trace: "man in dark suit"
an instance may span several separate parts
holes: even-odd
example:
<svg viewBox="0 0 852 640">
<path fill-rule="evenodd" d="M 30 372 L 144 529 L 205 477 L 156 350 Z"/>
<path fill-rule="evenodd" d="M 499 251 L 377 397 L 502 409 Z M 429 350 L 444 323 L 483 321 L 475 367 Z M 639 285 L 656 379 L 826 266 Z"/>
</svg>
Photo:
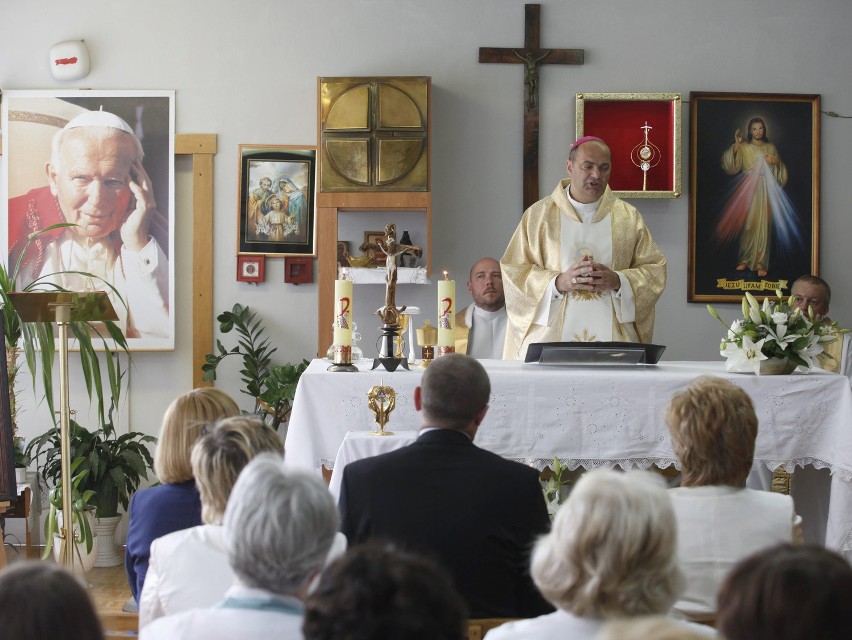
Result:
<svg viewBox="0 0 852 640">
<path fill-rule="evenodd" d="M 498 617 L 531 617 L 554 610 L 539 594 L 529 576 L 529 552 L 535 538 L 549 529 L 549 520 L 536 470 L 476 447 L 472 441 L 488 409 L 491 382 L 479 361 L 459 353 L 437 358 L 424 373 L 421 386 L 415 388 L 414 403 L 423 416 L 418 441 L 397 451 L 351 463 L 344 470 L 340 497 L 341 529 L 352 545 L 378 537 L 439 559 L 450 570 L 473 618 Z"/>
</svg>

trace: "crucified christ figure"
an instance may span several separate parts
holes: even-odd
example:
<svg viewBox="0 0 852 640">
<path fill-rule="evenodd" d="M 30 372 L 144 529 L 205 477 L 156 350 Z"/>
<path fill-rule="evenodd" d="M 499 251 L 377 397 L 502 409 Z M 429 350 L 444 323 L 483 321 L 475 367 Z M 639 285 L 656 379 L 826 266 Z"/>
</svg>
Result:
<svg viewBox="0 0 852 640">
<path fill-rule="evenodd" d="M 524 61 L 525 65 L 525 85 L 527 89 L 526 111 L 536 108 L 536 100 L 539 63 L 550 54 L 549 50 L 536 58 L 532 52 L 513 50 L 513 53 Z"/>
<path fill-rule="evenodd" d="M 406 307 L 398 309 L 395 304 L 395 292 L 397 280 L 397 269 L 396 262 L 397 256 L 403 253 L 410 252 L 420 257 L 422 253 L 421 246 L 398 244 L 396 240 L 396 231 L 395 224 L 389 222 L 385 229 L 385 238 L 374 242 L 364 242 L 360 247 L 360 252 L 373 252 L 380 251 L 386 253 L 386 284 L 385 305 L 375 313 L 381 319 L 385 325 L 393 326 L 399 324 L 399 315 Z"/>
</svg>

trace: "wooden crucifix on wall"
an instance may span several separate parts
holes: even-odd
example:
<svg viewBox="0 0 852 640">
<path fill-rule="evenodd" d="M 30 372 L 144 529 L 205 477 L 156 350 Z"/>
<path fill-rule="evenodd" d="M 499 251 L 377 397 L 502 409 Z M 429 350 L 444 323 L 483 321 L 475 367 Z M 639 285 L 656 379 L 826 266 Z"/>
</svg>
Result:
<svg viewBox="0 0 852 640">
<path fill-rule="evenodd" d="M 584 49 L 541 49 L 540 24 L 540 4 L 525 4 L 525 40 L 523 48 L 505 48 L 481 47 L 479 51 L 479 63 L 499 63 L 524 64 L 524 141 L 523 164 L 523 204 L 524 210 L 539 199 L 538 153 L 539 147 L 539 129 L 538 82 L 540 65 L 549 64 L 584 64 Z"/>
</svg>

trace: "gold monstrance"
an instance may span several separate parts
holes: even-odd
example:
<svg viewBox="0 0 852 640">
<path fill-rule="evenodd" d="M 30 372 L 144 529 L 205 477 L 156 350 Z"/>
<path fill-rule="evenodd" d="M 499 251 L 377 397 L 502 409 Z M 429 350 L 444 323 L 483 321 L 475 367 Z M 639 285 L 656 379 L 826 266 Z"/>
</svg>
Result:
<svg viewBox="0 0 852 640">
<path fill-rule="evenodd" d="M 643 171 L 643 191 L 647 191 L 647 174 L 650 169 L 658 165 L 661 159 L 661 152 L 659 147 L 649 141 L 649 132 L 652 128 L 645 120 L 645 125 L 641 127 L 644 131 L 644 140 L 634 147 L 631 152 L 631 159 L 632 163 Z"/>
<path fill-rule="evenodd" d="M 394 410 L 396 403 L 396 392 L 392 387 L 383 385 L 383 378 L 379 385 L 371 387 L 367 394 L 368 400 L 368 406 L 375 416 L 375 422 L 379 426 L 379 430 L 369 431 L 370 435 L 376 435 L 380 436 L 393 435 L 393 432 L 385 431 L 384 428 L 388 421 L 390 413 Z"/>
<path fill-rule="evenodd" d="M 60 447 L 63 523 L 59 530 L 61 540 L 59 564 L 73 573 L 75 541 L 73 525 L 73 516 L 70 450 L 70 423 L 68 345 L 68 325 L 72 322 L 82 322 L 110 320 L 115 321 L 118 317 L 106 293 L 101 291 L 89 292 L 9 292 L 9 299 L 22 320 L 26 322 L 56 322 L 59 332 L 60 413 Z M 53 541 L 44 541 L 49 545 Z"/>
</svg>

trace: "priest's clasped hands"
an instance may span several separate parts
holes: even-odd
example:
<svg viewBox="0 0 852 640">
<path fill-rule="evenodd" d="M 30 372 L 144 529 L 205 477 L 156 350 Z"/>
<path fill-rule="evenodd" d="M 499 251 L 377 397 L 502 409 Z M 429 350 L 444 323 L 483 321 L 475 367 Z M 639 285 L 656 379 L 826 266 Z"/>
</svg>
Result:
<svg viewBox="0 0 852 640">
<path fill-rule="evenodd" d="M 563 294 L 570 290 L 587 291 L 595 291 L 618 290 L 620 286 L 620 280 L 617 274 L 606 266 L 602 264 L 594 262 L 592 256 L 585 255 L 556 278 L 555 285 L 558 292 Z"/>
</svg>

